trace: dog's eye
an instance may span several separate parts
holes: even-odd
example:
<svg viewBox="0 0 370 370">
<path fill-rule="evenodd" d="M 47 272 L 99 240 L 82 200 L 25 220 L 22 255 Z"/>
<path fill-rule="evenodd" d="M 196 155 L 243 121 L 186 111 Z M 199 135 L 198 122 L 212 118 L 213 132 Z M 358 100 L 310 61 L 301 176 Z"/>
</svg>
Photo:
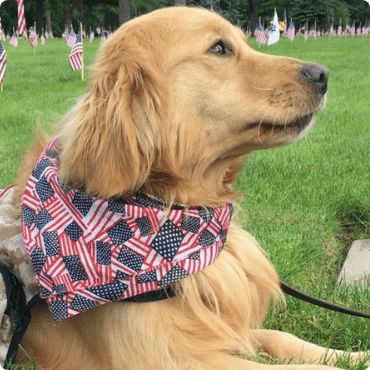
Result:
<svg viewBox="0 0 370 370">
<path fill-rule="evenodd" d="M 217 55 L 227 55 L 232 53 L 232 50 L 227 46 L 225 44 L 222 40 L 218 40 L 209 50 L 209 53 Z"/>
</svg>

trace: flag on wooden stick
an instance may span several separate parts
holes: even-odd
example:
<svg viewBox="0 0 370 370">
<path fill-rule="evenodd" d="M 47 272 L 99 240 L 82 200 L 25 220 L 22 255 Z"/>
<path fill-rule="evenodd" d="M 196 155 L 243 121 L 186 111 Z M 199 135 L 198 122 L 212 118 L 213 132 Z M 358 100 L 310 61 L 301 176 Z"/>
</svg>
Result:
<svg viewBox="0 0 370 370">
<path fill-rule="evenodd" d="M 74 31 L 73 27 L 71 27 L 71 31 L 67 32 L 66 37 L 66 41 L 67 45 L 71 48 L 73 48 L 76 42 L 76 35 Z"/>
<path fill-rule="evenodd" d="M 76 41 L 69 55 L 69 63 L 72 70 L 75 71 L 81 70 L 83 67 L 83 49 L 82 36 L 80 31 L 76 37 Z"/>
<path fill-rule="evenodd" d="M 24 7 L 24 1 L 22 0 L 17 0 L 18 18 L 18 35 L 21 36 L 23 35 L 26 29 L 26 23 Z"/>
<path fill-rule="evenodd" d="M 30 30 L 28 40 L 32 47 L 35 48 L 38 46 L 38 36 L 36 30 L 36 23 L 35 26 L 30 28 Z"/>
<path fill-rule="evenodd" d="M 292 20 L 291 18 L 287 32 L 287 38 L 292 41 L 294 40 L 295 36 L 295 27 L 292 21 Z"/>
<path fill-rule="evenodd" d="M 267 39 L 264 28 L 261 22 L 261 17 L 259 17 L 259 22 L 258 26 L 255 31 L 255 35 L 256 41 L 259 45 L 259 47 L 262 43 L 263 45 L 266 44 L 267 40 Z"/>
<path fill-rule="evenodd" d="M 0 92 L 4 91 L 3 90 L 3 82 L 4 78 L 7 68 L 7 55 L 6 51 L 3 47 L 1 40 L 0 43 Z"/>
</svg>

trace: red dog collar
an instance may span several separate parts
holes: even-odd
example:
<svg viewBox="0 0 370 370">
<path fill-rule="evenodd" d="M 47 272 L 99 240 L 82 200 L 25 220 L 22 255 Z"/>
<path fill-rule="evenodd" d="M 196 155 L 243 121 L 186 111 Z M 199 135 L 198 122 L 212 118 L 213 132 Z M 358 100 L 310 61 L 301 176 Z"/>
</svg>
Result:
<svg viewBox="0 0 370 370">
<path fill-rule="evenodd" d="M 77 189 L 63 185 L 58 176 L 59 166 L 57 141 L 53 140 L 42 154 L 29 179 L 22 197 L 22 230 L 25 247 L 29 255 L 40 286 L 40 296 L 47 300 L 55 320 L 59 321 L 78 314 L 83 311 L 108 302 L 121 300 L 165 287 L 205 268 L 215 261 L 223 247 L 232 214 L 232 204 L 225 204 L 218 208 L 192 207 L 186 208 L 177 204 L 168 210 L 162 202 L 150 196 L 140 193 L 112 200 L 99 199 L 88 195 Z"/>
</svg>

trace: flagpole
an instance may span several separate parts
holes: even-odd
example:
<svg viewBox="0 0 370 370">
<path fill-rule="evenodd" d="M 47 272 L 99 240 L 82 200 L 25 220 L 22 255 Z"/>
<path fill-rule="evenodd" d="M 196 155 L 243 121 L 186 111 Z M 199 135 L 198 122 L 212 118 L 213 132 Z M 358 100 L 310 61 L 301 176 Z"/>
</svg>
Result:
<svg viewBox="0 0 370 370">
<path fill-rule="evenodd" d="M 84 81 L 84 53 L 82 53 L 82 61 L 81 76 L 81 80 Z M 81 37 L 82 49 L 83 47 L 83 33 L 82 22 L 80 22 L 80 31 Z"/>
<path fill-rule="evenodd" d="M 0 84 L 0 93 L 3 93 L 3 80 Z"/>
</svg>

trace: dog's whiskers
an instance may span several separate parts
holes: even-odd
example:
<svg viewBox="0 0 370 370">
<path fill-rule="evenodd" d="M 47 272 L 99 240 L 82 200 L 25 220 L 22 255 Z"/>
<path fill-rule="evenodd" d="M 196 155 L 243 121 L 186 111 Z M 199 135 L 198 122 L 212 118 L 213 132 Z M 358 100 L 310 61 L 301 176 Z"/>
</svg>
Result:
<svg viewBox="0 0 370 370">
<path fill-rule="evenodd" d="M 257 134 L 259 142 L 262 144 L 263 144 L 263 142 L 262 138 L 260 134 L 260 129 L 264 119 L 266 117 L 267 113 L 266 111 L 265 113 L 262 117 L 259 123 L 258 128 Z"/>
</svg>

